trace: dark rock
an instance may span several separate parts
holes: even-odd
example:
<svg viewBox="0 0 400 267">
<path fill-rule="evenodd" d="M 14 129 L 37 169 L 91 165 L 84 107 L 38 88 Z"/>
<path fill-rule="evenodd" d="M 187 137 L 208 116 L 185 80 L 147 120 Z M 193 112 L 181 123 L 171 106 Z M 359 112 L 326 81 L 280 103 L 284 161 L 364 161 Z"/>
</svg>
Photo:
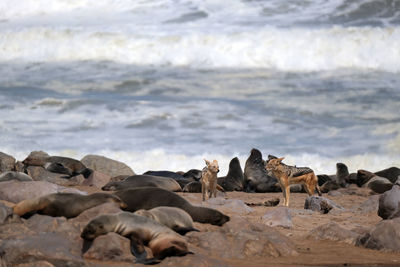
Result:
<svg viewBox="0 0 400 267">
<path fill-rule="evenodd" d="M 130 250 L 130 240 L 114 232 L 110 232 L 105 235 L 101 235 L 94 240 L 89 250 L 84 253 L 83 256 L 86 259 L 92 259 L 104 261 L 129 261 L 133 262 L 135 258 L 132 254 Z"/>
<path fill-rule="evenodd" d="M 12 171 L 14 170 L 14 166 L 16 161 L 15 158 L 9 155 L 2 152 L 0 152 L 0 173 L 2 173 L 8 171 Z"/>
<path fill-rule="evenodd" d="M 135 175 L 134 171 L 127 165 L 126 164 L 106 157 L 97 155 L 86 155 L 81 161 L 86 167 L 95 170 L 113 177 L 120 175 Z"/>
<path fill-rule="evenodd" d="M 293 225 L 291 215 L 288 208 L 286 207 L 279 207 L 277 208 L 269 211 L 263 216 L 262 217 L 262 222 L 267 225 L 272 227 L 276 226 L 280 226 L 286 228 L 291 228 Z"/>
<path fill-rule="evenodd" d="M 317 211 L 324 214 L 328 213 L 330 210 L 334 208 L 339 209 L 344 209 L 332 201 L 324 197 L 318 196 L 309 196 L 305 201 L 304 209 L 310 209 L 314 211 Z"/>
<path fill-rule="evenodd" d="M 328 194 L 329 196 L 338 197 L 336 196 L 340 196 L 344 195 L 340 192 L 336 190 L 332 191 L 329 191 Z"/>
<path fill-rule="evenodd" d="M 310 231 L 306 238 L 310 238 L 318 240 L 329 240 L 338 241 L 351 244 L 355 244 L 358 234 L 355 232 L 345 229 L 341 227 L 336 223 L 334 222 L 330 222 L 330 223 L 323 225 L 320 226 Z"/>
<path fill-rule="evenodd" d="M 380 222 L 367 233 L 364 234 L 359 237 L 356 243 L 356 245 L 371 249 L 380 250 L 400 252 L 400 218 L 397 218 L 389 220 L 384 220 Z"/>
</svg>

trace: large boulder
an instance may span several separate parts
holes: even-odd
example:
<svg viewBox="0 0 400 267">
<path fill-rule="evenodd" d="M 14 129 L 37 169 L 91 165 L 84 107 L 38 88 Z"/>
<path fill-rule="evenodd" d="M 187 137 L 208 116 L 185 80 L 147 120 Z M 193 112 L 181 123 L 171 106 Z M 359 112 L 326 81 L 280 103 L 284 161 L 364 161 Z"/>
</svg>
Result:
<svg viewBox="0 0 400 267">
<path fill-rule="evenodd" d="M 208 201 L 202 203 L 202 205 L 211 208 L 216 209 L 224 213 L 230 212 L 244 215 L 252 212 L 253 210 L 241 200 L 239 199 L 225 199 L 221 197 L 216 197 L 218 198 L 211 198 L 207 200 Z"/>
<path fill-rule="evenodd" d="M 215 231 L 201 232 L 191 232 L 186 234 L 188 242 L 192 245 L 195 253 L 198 248 L 209 256 L 214 257 L 230 259 L 243 259 L 257 257 L 265 257 L 294 256 L 298 255 L 294 245 L 289 239 L 270 227 L 260 224 L 254 224 L 238 216 L 232 216 L 231 220 Z"/>
<path fill-rule="evenodd" d="M 81 159 L 81 162 L 88 168 L 95 170 L 113 177 L 121 175 L 128 175 L 130 176 L 135 175 L 134 171 L 127 165 L 126 164 L 106 157 L 97 155 L 87 155 Z"/>
<path fill-rule="evenodd" d="M 93 171 L 88 178 L 82 181 L 82 185 L 93 186 L 99 188 L 99 189 L 106 185 L 111 180 L 111 176 L 108 175 L 97 171 Z"/>
<path fill-rule="evenodd" d="M 14 170 L 14 168 L 16 160 L 15 158 L 9 155 L 2 152 L 0 152 L 0 173 L 8 171 L 10 171 Z"/>
<path fill-rule="evenodd" d="M 378 211 L 379 201 L 379 195 L 372 195 L 365 201 L 356 209 L 357 211 L 363 214 L 371 213 L 372 212 L 376 213 Z"/>
<path fill-rule="evenodd" d="M 390 251 L 400 252 L 400 218 L 397 218 L 389 220 L 384 220 L 380 222 L 373 228 L 368 232 L 360 236 L 357 241 L 357 245 L 372 249 Z"/>
<path fill-rule="evenodd" d="M 130 240 L 116 233 L 110 232 L 105 235 L 101 235 L 95 239 L 90 247 L 82 256 L 86 259 L 92 259 L 104 261 L 128 261 L 133 262 L 135 258 L 132 254 L 130 250 Z"/>
<path fill-rule="evenodd" d="M 73 188 L 69 188 L 57 185 L 49 182 L 43 181 L 20 182 L 13 180 L 12 181 L 2 182 L 0 184 L 0 200 L 5 200 L 10 202 L 17 203 L 23 200 L 28 199 L 34 198 L 42 196 L 49 194 L 61 192 L 68 192 L 82 194 L 86 194 L 88 193 Z"/>
<path fill-rule="evenodd" d="M 378 215 L 384 219 L 389 219 L 397 217 L 400 217 L 400 177 L 393 186 L 392 189 L 387 191 L 380 196 L 379 199 Z"/>
</svg>

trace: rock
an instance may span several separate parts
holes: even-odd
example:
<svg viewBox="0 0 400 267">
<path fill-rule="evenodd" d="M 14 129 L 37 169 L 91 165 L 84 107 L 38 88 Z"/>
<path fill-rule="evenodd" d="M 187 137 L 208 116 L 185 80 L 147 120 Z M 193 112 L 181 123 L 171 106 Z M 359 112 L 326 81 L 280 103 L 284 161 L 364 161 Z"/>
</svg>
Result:
<svg viewBox="0 0 400 267">
<path fill-rule="evenodd" d="M 380 194 L 385 192 L 391 189 L 393 185 L 394 184 L 387 179 L 387 178 L 376 176 L 374 176 L 366 182 L 363 186 L 369 188 L 376 193 Z"/>
<path fill-rule="evenodd" d="M 328 213 L 331 209 L 335 208 L 340 209 L 344 209 L 332 201 L 326 198 L 318 196 L 309 196 L 305 201 L 304 209 L 310 209 L 314 211 L 317 211 L 324 214 Z"/>
<path fill-rule="evenodd" d="M 392 188 L 391 190 L 387 191 L 384 193 L 379 197 L 378 214 L 381 218 L 385 219 L 389 219 L 393 218 L 400 217 L 400 177 Z"/>
<path fill-rule="evenodd" d="M 135 258 L 132 254 L 130 250 L 130 240 L 114 232 L 110 232 L 105 235 L 101 235 L 94 240 L 91 246 L 82 256 L 86 259 L 92 259 L 104 261 L 129 261 L 133 262 Z"/>
<path fill-rule="evenodd" d="M 86 167 L 95 170 L 113 177 L 121 175 L 126 175 L 130 176 L 135 175 L 134 171 L 127 165 L 126 164 L 103 156 L 95 155 L 86 155 L 81 161 Z"/>
<path fill-rule="evenodd" d="M 271 256 L 275 257 L 284 256 L 294 256 L 298 254 L 290 240 L 278 232 L 267 226 L 260 227 L 260 231 L 246 230 L 250 228 L 258 228 L 245 225 L 247 224 L 252 224 L 248 222 L 243 224 L 235 231 L 226 231 L 229 226 L 224 226 L 219 231 L 207 232 L 191 232 L 186 234 L 188 242 L 192 245 L 197 247 L 204 251 L 205 250 L 207 255 L 214 257 L 232 259 L 243 259 L 251 257 L 256 257 Z"/>
<path fill-rule="evenodd" d="M 14 266 L 18 264 L 43 260 L 51 262 L 56 266 L 84 266 L 84 263 L 81 257 L 81 252 L 82 242 L 78 242 L 69 239 L 65 236 L 57 232 L 47 233 L 45 232 L 32 235 L 21 234 L 15 238 L 9 239 L 4 239 L 0 240 L 0 254 L 2 255 L 2 259 L 7 265 L 5 266 Z"/>
<path fill-rule="evenodd" d="M 276 206 L 279 204 L 280 200 L 280 199 L 276 197 L 265 201 L 261 203 L 251 203 L 245 202 L 246 205 L 251 206 L 265 206 L 269 207 Z"/>
<path fill-rule="evenodd" d="M 86 179 L 83 180 L 82 185 L 93 186 L 99 188 L 101 188 L 109 182 L 110 182 L 111 178 L 111 176 L 102 173 L 97 171 L 93 171 L 90 176 Z"/>
<path fill-rule="evenodd" d="M 363 214 L 374 212 L 374 213 L 378 211 L 379 199 L 379 195 L 375 195 L 371 196 L 357 208 L 357 211 Z"/>
<path fill-rule="evenodd" d="M 12 171 L 14 170 L 14 166 L 16 161 L 15 158 L 9 155 L 2 152 L 0 152 L 0 173 L 2 173 L 8 171 Z"/>
<path fill-rule="evenodd" d="M 277 208 L 267 212 L 263 217 L 262 215 L 262 222 L 267 225 L 272 227 L 276 226 L 280 226 L 286 228 L 291 228 L 293 225 L 291 216 L 288 208 L 286 207 L 279 207 Z"/>
<path fill-rule="evenodd" d="M 28 175 L 22 172 L 11 171 L 7 171 L 0 174 L 0 182 L 13 180 L 22 181 L 33 181 L 33 179 Z"/>
<path fill-rule="evenodd" d="M 216 197 L 218 198 L 213 198 L 209 199 L 205 202 L 201 203 L 211 208 L 217 209 L 224 213 L 229 212 L 231 212 L 239 214 L 247 214 L 253 211 L 253 209 L 246 205 L 242 200 L 236 199 L 225 199 L 221 197 Z"/>
<path fill-rule="evenodd" d="M 19 264 L 14 267 L 55 267 L 55 266 L 47 261 L 34 261 L 34 262 Z M 2 266 L 1 264 L 0 266 Z"/>
<path fill-rule="evenodd" d="M 338 241 L 350 244 L 355 244 L 356 240 L 357 240 L 358 234 L 352 231 L 345 229 L 341 227 L 336 223 L 334 222 L 330 222 L 330 223 L 323 225 L 320 226 L 310 231 L 306 238 L 310 238 L 318 240 L 329 240 Z"/>
<path fill-rule="evenodd" d="M 67 192 L 83 194 L 87 194 L 88 193 L 73 188 L 69 188 L 57 185 L 49 182 L 43 181 L 20 182 L 13 180 L 12 181 L 2 182 L 0 184 L 0 199 L 15 203 L 17 203 L 23 200 L 43 196 L 49 194 L 61 192 Z"/>
<path fill-rule="evenodd" d="M 380 222 L 368 232 L 358 238 L 356 245 L 371 249 L 380 250 L 400 252 L 400 218 L 397 218 L 389 220 L 384 220 Z"/>
</svg>

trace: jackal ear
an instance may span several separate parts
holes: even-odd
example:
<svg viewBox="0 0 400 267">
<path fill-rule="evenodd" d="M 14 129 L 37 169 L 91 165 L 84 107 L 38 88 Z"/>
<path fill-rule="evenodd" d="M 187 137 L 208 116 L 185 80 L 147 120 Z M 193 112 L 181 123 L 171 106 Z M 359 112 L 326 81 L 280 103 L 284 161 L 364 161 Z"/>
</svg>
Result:
<svg viewBox="0 0 400 267">
<path fill-rule="evenodd" d="M 283 161 L 285 157 L 280 157 L 282 158 L 278 158 L 279 163 L 280 162 Z"/>
<path fill-rule="evenodd" d="M 208 160 L 204 159 L 205 162 L 207 166 L 211 164 L 210 163 Z"/>
</svg>

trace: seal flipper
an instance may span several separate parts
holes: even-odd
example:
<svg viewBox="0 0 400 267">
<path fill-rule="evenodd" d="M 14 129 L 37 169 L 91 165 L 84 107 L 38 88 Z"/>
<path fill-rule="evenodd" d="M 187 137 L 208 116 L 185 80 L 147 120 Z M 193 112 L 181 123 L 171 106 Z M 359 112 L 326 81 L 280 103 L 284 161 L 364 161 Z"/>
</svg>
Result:
<svg viewBox="0 0 400 267">
<path fill-rule="evenodd" d="M 197 229 L 192 227 L 185 227 L 175 226 L 171 229 L 173 230 L 181 235 L 184 235 L 189 232 L 194 231 L 200 232 L 201 231 Z"/>
<path fill-rule="evenodd" d="M 131 243 L 130 241 L 130 246 L 131 252 L 136 258 L 136 263 L 141 263 L 146 265 L 157 264 L 161 262 L 157 259 L 153 258 L 149 259 L 147 259 L 147 253 L 144 247 L 142 240 L 135 235 L 133 234 L 129 236 Z"/>
</svg>

